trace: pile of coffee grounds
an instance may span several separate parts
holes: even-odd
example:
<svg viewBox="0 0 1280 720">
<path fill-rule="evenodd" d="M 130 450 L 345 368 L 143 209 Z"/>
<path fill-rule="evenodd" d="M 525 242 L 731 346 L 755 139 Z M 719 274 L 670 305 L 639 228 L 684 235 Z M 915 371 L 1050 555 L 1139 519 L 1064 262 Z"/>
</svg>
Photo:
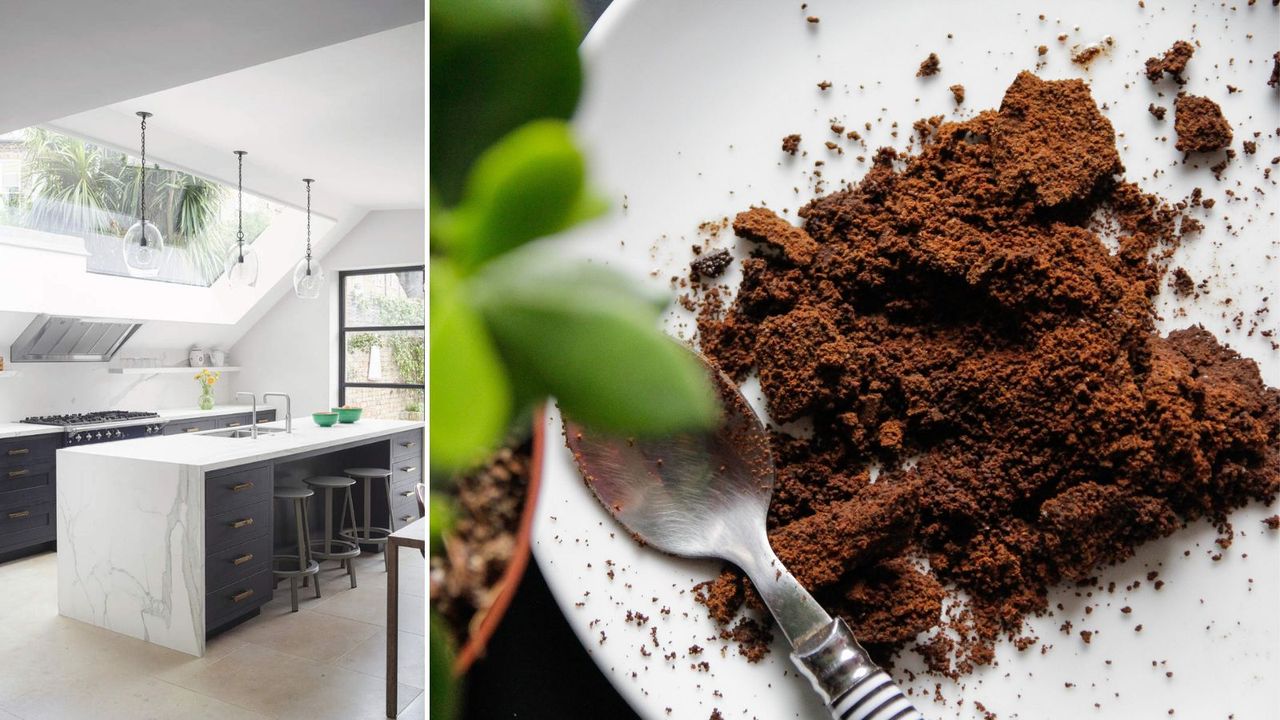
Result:
<svg viewBox="0 0 1280 720">
<path fill-rule="evenodd" d="M 1194 53 L 1195 47 L 1190 43 L 1179 39 L 1162 57 L 1150 57 L 1145 64 L 1146 77 L 1152 82 L 1158 82 L 1166 72 L 1180 85 L 1185 84 L 1186 80 L 1183 75 L 1187 65 Z"/>
<path fill-rule="evenodd" d="M 793 155 L 797 154 L 801 140 L 801 136 L 798 134 L 791 134 L 784 137 L 781 145 L 784 152 Z"/>
<path fill-rule="evenodd" d="M 1174 104 L 1175 115 L 1176 149 L 1185 152 L 1210 152 L 1229 146 L 1233 137 L 1231 126 L 1224 116 L 1218 104 L 1204 97 L 1183 94 L 1176 98 Z"/>
<path fill-rule="evenodd" d="M 940 71 L 940 60 L 936 53 L 931 52 L 924 61 L 921 62 L 916 74 L 917 77 L 927 77 L 935 75 Z"/>
<path fill-rule="evenodd" d="M 453 495 L 457 515 L 454 529 L 444 537 L 444 554 L 430 557 L 429 594 L 432 606 L 459 635 L 458 640 L 461 645 L 484 617 L 502 588 L 500 582 L 515 551 L 517 535 L 527 493 L 532 447 L 527 443 L 500 449 L 477 468 L 458 479 Z"/>
<path fill-rule="evenodd" d="M 1008 636 L 1025 650 L 1036 640 L 1019 636 L 1025 615 L 1046 612 L 1049 587 L 1091 579 L 1100 566 L 1123 561 L 1139 546 L 1201 518 L 1224 522 L 1229 511 L 1251 501 L 1271 502 L 1280 488 L 1280 391 L 1264 386 L 1256 367 L 1197 326 L 1159 336 L 1153 306 L 1179 235 L 1180 209 L 1123 178 L 1114 131 L 1080 80 L 1047 81 L 1022 72 L 1008 89 L 1000 108 L 965 121 L 941 123 L 912 157 L 882 148 L 862 181 L 802 207 L 803 229 L 758 206 L 737 215 L 734 231 L 759 245 L 741 264 L 742 280 L 729 307 L 718 290 L 703 294 L 698 326 L 701 350 L 737 381 L 757 372 L 769 413 L 777 480 L 768 520 L 771 544 L 788 567 L 828 610 L 844 618 L 881 663 L 911 645 L 936 672 L 956 674 L 992 660 L 994 642 Z M 742 607 L 762 607 L 750 584 L 732 567 L 695 593 L 718 622 L 732 623 Z"/>
</svg>

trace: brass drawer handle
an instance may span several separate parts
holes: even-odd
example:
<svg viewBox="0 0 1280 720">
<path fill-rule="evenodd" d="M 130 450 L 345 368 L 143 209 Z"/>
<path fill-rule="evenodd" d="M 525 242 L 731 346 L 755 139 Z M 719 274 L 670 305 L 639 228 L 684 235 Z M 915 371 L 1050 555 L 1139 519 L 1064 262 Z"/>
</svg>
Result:
<svg viewBox="0 0 1280 720">
<path fill-rule="evenodd" d="M 252 553 L 247 553 L 243 555 L 232 560 L 233 565 L 239 566 L 251 561 L 254 557 Z"/>
<path fill-rule="evenodd" d="M 407 522 L 414 518 L 413 517 L 412 515 L 405 515 L 407 516 L 402 516 L 400 519 L 401 522 Z"/>
<path fill-rule="evenodd" d="M 247 589 L 233 596 L 231 600 L 235 603 L 238 603 L 251 597 L 256 593 L 253 589 Z"/>
<path fill-rule="evenodd" d="M 8 513 L 8 518 L 12 520 L 17 519 L 25 518 L 31 515 L 31 511 L 27 510 L 21 511 Z"/>
<path fill-rule="evenodd" d="M 403 472 L 408 473 L 416 471 L 418 469 L 417 466 L 405 466 L 400 468 L 400 471 Z"/>
<path fill-rule="evenodd" d="M 242 423 L 240 422 L 232 422 L 227 424 L 227 427 L 238 427 L 242 425 Z"/>
<path fill-rule="evenodd" d="M 25 468 L 16 470 L 10 471 L 6 474 L 10 479 L 24 476 L 29 474 L 29 469 Z"/>
<path fill-rule="evenodd" d="M 418 443 L 415 441 L 407 441 L 399 443 L 404 447 L 408 448 L 416 446 Z"/>
<path fill-rule="evenodd" d="M 190 433 L 199 431 L 201 429 L 197 426 L 192 426 L 194 427 L 189 427 L 184 429 L 183 432 L 186 433 Z"/>
<path fill-rule="evenodd" d="M 254 523 L 254 519 L 251 517 L 234 522 L 230 524 L 231 528 L 235 529 L 239 529 L 248 526 L 252 525 Z"/>
<path fill-rule="evenodd" d="M 412 496 L 416 494 L 416 490 L 410 490 L 401 493 L 399 494 L 403 497 L 408 497 Z"/>
<path fill-rule="evenodd" d="M 15 456 L 26 455 L 30 453 L 29 448 L 18 448 L 14 449 L 7 450 L 7 456 Z"/>
<path fill-rule="evenodd" d="M 231 487 L 232 492 L 240 492 L 245 490 L 250 489 L 254 486 L 253 482 L 243 482 L 235 485 Z"/>
</svg>

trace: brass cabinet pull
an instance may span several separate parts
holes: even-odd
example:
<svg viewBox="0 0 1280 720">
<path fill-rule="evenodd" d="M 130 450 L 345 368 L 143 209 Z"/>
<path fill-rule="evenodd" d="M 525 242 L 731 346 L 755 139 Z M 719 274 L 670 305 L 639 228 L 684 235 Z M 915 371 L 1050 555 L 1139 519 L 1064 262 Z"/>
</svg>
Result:
<svg viewBox="0 0 1280 720">
<path fill-rule="evenodd" d="M 417 470 L 418 468 L 415 466 L 405 466 L 400 468 L 401 472 L 409 473 Z"/>
<path fill-rule="evenodd" d="M 227 424 L 227 427 L 238 427 L 242 425 L 242 423 L 240 422 L 232 422 Z"/>
<path fill-rule="evenodd" d="M 254 521 L 252 517 L 236 521 L 231 523 L 230 526 L 234 529 L 239 529 L 248 526 L 252 525 Z"/>
<path fill-rule="evenodd" d="M 183 432 L 186 433 L 190 433 L 199 431 L 201 429 L 197 426 L 192 426 L 194 427 L 189 427 L 184 429 Z"/>
<path fill-rule="evenodd" d="M 31 511 L 27 510 L 21 511 L 8 513 L 8 518 L 12 520 L 13 519 L 19 519 L 27 517 L 31 515 Z"/>
<path fill-rule="evenodd" d="M 234 603 L 238 603 L 249 598 L 253 596 L 255 592 L 253 589 L 247 589 L 239 593 L 238 593 L 231 598 Z"/>
<path fill-rule="evenodd" d="M 252 553 L 247 553 L 243 555 L 232 560 L 233 564 L 237 566 L 242 565 L 252 560 L 254 556 Z"/>
<path fill-rule="evenodd" d="M 406 522 L 410 521 L 413 517 L 412 515 L 407 515 L 400 518 L 401 523 L 402 522 Z"/>
<path fill-rule="evenodd" d="M 416 494 L 416 490 L 408 490 L 410 491 L 405 491 L 401 493 L 400 493 L 402 497 L 408 497 L 412 496 Z"/>
<path fill-rule="evenodd" d="M 6 474 L 10 479 L 24 476 L 29 473 L 29 469 L 25 468 L 16 470 L 10 471 Z"/>
<path fill-rule="evenodd" d="M 15 456 L 26 455 L 30 453 L 29 448 L 17 448 L 13 449 L 9 449 L 7 452 L 7 456 Z"/>
<path fill-rule="evenodd" d="M 407 441 L 399 443 L 404 447 L 409 448 L 415 446 L 418 444 L 416 441 Z"/>
<path fill-rule="evenodd" d="M 231 490 L 234 492 L 240 492 L 245 490 L 250 489 L 254 486 L 253 482 L 244 482 L 232 486 Z"/>
</svg>

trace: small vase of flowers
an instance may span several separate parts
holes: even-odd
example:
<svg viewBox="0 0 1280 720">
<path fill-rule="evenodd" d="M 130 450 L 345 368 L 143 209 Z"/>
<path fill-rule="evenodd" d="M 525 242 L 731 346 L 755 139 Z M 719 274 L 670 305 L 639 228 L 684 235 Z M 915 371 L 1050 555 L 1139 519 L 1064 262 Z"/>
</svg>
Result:
<svg viewBox="0 0 1280 720">
<path fill-rule="evenodd" d="M 216 371 L 211 371 L 207 369 L 203 369 L 193 377 L 201 384 L 201 393 L 198 400 L 198 405 L 201 410 L 211 410 L 214 406 L 214 400 L 213 387 L 219 379 L 220 373 Z"/>
</svg>

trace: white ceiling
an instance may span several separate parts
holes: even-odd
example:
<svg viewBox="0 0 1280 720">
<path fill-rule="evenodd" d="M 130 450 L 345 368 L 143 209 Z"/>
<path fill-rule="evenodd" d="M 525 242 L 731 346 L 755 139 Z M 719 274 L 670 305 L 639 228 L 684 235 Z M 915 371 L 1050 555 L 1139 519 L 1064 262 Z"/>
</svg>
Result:
<svg viewBox="0 0 1280 720">
<path fill-rule="evenodd" d="M 425 195 L 424 148 L 425 125 L 424 22 L 418 22 L 51 121 L 48 125 L 136 153 L 139 129 L 135 111 L 145 109 L 155 114 L 148 122 L 148 155 L 161 163 L 235 184 L 235 149 L 245 149 L 245 187 L 257 193 L 299 207 L 305 199 L 302 177 L 315 177 L 313 203 L 316 212 L 336 219 L 372 209 L 423 208 Z"/>
<path fill-rule="evenodd" d="M 424 0 L 126 0 L 0 0 L 0 67 L 4 68 L 4 102 L 0 104 L 0 132 L 5 132 L 162 90 L 423 20 Z"/>
</svg>

